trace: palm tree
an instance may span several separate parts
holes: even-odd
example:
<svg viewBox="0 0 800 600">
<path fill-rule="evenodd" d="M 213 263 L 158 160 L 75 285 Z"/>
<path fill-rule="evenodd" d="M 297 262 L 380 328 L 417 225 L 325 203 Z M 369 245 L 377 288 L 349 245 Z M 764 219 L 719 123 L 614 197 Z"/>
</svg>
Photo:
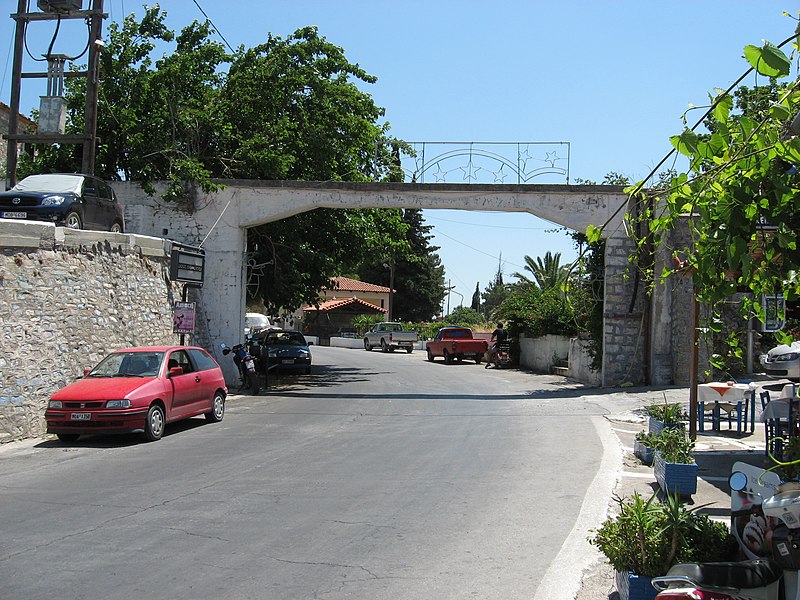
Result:
<svg viewBox="0 0 800 600">
<path fill-rule="evenodd" d="M 534 259 L 526 255 L 524 258 L 526 264 L 524 269 L 534 276 L 532 279 L 522 273 L 516 272 L 512 275 L 517 278 L 523 283 L 534 285 L 542 290 L 555 288 L 560 290 L 564 287 L 568 274 L 568 266 L 560 266 L 560 253 L 553 254 L 549 251 L 544 255 L 544 260 L 540 257 Z"/>
</svg>

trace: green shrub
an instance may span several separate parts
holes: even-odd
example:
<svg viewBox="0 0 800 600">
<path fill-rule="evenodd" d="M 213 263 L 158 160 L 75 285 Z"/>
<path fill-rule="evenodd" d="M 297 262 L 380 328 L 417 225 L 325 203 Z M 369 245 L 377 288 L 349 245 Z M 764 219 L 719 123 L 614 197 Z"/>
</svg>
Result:
<svg viewBox="0 0 800 600">
<path fill-rule="evenodd" d="M 685 464 L 691 464 L 695 462 L 693 454 L 694 450 L 694 443 L 688 437 L 683 428 L 666 428 L 656 434 L 644 433 L 644 432 L 637 434 L 636 439 L 641 443 L 650 448 L 659 452 L 666 462 Z"/>
<path fill-rule="evenodd" d="M 495 313 L 496 320 L 507 322 L 509 330 L 514 337 L 520 334 L 524 334 L 530 337 L 539 337 L 549 334 L 571 336 L 577 335 L 580 330 L 573 304 L 556 289 L 541 290 L 530 286 L 517 290 L 513 290 L 511 294 L 501 305 Z"/>
<path fill-rule="evenodd" d="M 684 419 L 684 414 L 682 406 L 680 403 L 666 403 L 649 405 L 644 408 L 647 415 L 668 424 L 680 424 Z"/>
<path fill-rule="evenodd" d="M 588 541 L 602 552 L 615 570 L 648 577 L 663 575 L 675 564 L 683 562 L 709 562 L 731 560 L 735 545 L 725 523 L 712 522 L 707 516 L 687 511 L 677 495 L 669 495 L 664 503 L 658 502 L 655 495 L 646 501 L 636 493 L 628 500 L 617 498 L 619 514 L 607 519 Z"/>
</svg>

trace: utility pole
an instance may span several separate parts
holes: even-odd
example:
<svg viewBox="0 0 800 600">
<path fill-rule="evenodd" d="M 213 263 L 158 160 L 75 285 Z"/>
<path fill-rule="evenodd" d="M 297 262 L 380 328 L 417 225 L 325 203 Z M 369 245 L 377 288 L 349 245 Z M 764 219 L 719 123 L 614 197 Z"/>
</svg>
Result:
<svg viewBox="0 0 800 600">
<path fill-rule="evenodd" d="M 40 12 L 26 12 L 29 0 L 18 0 L 18 11 L 10 16 L 16 21 L 13 65 L 11 88 L 11 101 L 8 133 L 2 136 L 7 140 L 7 175 L 10 186 L 16 185 L 17 159 L 17 148 L 19 143 L 83 144 L 82 172 L 94 175 L 96 146 L 97 107 L 99 87 L 99 53 L 103 45 L 101 37 L 102 20 L 109 16 L 103 12 L 103 0 L 91 0 L 92 8 L 88 10 L 81 10 L 82 0 L 39 0 Z M 48 93 L 55 89 L 63 91 L 63 79 L 55 82 L 51 79 L 65 77 L 87 77 L 86 107 L 83 133 L 79 135 L 65 135 L 63 130 L 24 134 L 19 131 L 19 115 L 22 79 L 48 78 Z M 22 65 L 26 28 L 29 23 L 64 19 L 83 19 L 89 23 L 88 71 L 63 71 L 63 60 L 71 58 L 53 54 L 44 55 L 48 62 L 48 72 L 23 72 Z"/>
</svg>

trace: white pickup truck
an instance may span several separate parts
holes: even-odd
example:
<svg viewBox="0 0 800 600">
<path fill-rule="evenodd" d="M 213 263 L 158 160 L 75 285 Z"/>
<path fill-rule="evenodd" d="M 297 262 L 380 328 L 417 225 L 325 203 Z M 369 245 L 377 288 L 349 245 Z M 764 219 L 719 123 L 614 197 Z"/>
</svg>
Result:
<svg viewBox="0 0 800 600">
<path fill-rule="evenodd" d="M 404 331 L 402 323 L 393 322 L 380 322 L 375 324 L 372 330 L 366 333 L 363 340 L 365 350 L 370 351 L 374 348 L 380 347 L 383 352 L 392 352 L 397 348 L 401 348 L 405 349 L 407 353 L 411 353 L 418 340 L 417 331 Z"/>
</svg>

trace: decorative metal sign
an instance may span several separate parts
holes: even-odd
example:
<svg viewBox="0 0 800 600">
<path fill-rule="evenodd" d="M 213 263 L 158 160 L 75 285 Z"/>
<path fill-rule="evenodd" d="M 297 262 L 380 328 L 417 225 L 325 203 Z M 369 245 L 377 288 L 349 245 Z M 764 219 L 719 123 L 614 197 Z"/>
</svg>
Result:
<svg viewBox="0 0 800 600">
<path fill-rule="evenodd" d="M 408 183 L 455 183 L 512 184 L 538 183 L 569 183 L 570 142 L 408 142 L 416 156 L 402 158 L 402 166 Z"/>
</svg>

